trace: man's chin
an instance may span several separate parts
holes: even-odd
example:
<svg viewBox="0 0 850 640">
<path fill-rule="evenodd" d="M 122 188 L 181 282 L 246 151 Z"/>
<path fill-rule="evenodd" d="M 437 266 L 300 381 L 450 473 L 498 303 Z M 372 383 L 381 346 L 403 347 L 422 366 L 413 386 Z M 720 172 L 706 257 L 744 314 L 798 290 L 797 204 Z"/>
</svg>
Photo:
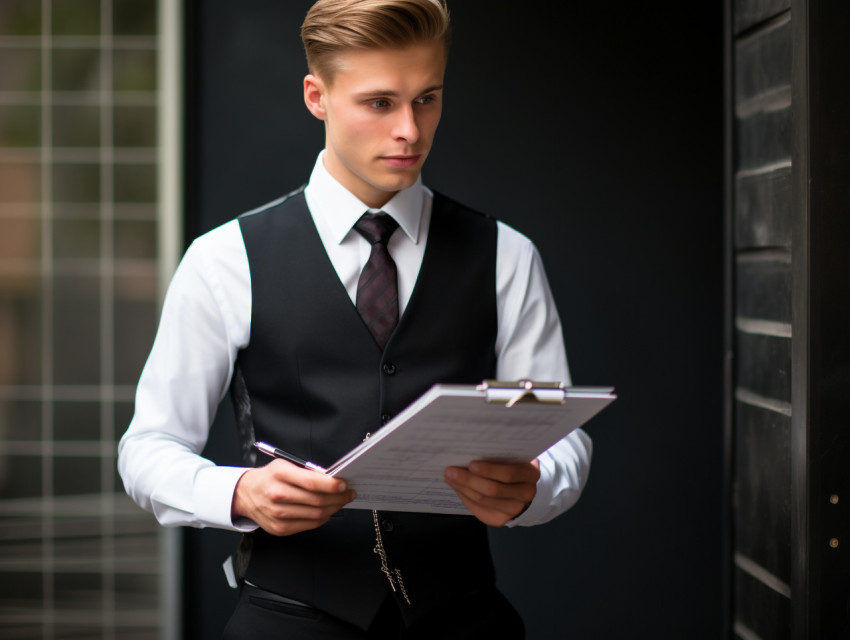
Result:
<svg viewBox="0 0 850 640">
<path fill-rule="evenodd" d="M 419 177 L 421 169 L 421 163 L 408 168 L 400 169 L 393 169 L 389 171 L 385 171 L 382 183 L 386 186 L 387 190 L 398 191 L 408 188 L 414 185 Z"/>
</svg>

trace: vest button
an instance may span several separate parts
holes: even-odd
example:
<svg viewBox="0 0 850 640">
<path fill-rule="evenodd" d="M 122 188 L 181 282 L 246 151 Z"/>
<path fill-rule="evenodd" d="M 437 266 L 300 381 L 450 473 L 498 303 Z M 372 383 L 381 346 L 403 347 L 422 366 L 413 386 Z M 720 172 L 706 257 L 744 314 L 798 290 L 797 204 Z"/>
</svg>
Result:
<svg viewBox="0 0 850 640">
<path fill-rule="evenodd" d="M 381 528 L 386 532 L 391 532 L 394 528 L 394 523 L 388 518 L 384 518 L 381 522 Z"/>
<path fill-rule="evenodd" d="M 388 423 L 392 418 L 391 414 L 385 413 L 381 415 L 381 424 L 384 425 Z"/>
<path fill-rule="evenodd" d="M 382 370 L 385 375 L 391 376 L 395 374 L 397 369 L 395 365 L 391 363 L 384 363 L 382 366 Z"/>
</svg>

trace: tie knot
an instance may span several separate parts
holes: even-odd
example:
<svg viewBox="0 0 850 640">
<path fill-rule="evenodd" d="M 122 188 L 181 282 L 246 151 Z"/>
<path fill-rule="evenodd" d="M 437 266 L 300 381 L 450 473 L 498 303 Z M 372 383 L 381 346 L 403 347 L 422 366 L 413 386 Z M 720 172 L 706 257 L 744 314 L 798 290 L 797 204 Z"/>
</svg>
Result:
<svg viewBox="0 0 850 640">
<path fill-rule="evenodd" d="M 379 242 L 385 245 L 399 225 L 390 215 L 381 214 L 365 213 L 357 222 L 353 227 L 372 245 Z"/>
</svg>

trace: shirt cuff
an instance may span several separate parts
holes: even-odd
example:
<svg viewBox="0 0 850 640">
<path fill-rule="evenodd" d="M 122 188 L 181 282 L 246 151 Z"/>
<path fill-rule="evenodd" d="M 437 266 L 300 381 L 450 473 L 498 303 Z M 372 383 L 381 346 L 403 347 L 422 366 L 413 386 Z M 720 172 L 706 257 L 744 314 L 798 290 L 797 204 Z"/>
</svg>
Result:
<svg viewBox="0 0 850 640">
<path fill-rule="evenodd" d="M 526 526 L 531 526 L 547 521 L 553 497 L 552 463 L 545 455 L 538 458 L 541 474 L 536 486 L 536 494 L 532 501 L 520 515 L 506 523 L 505 527 Z"/>
<path fill-rule="evenodd" d="M 242 467 L 210 466 L 199 471 L 195 479 L 194 500 L 197 520 L 201 526 L 221 528 L 235 531 L 248 532 L 258 529 L 258 525 L 249 519 L 243 518 L 233 521 L 231 515 L 233 497 L 236 485 L 243 474 L 250 469 Z"/>
</svg>

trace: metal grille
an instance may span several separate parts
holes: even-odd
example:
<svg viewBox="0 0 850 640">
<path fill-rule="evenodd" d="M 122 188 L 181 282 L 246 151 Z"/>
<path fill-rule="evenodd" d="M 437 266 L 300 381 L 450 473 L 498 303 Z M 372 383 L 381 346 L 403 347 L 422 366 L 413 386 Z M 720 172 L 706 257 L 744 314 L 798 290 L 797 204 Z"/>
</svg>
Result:
<svg viewBox="0 0 850 640">
<path fill-rule="evenodd" d="M 116 443 L 132 415 L 134 387 L 154 334 L 158 304 L 159 224 L 158 148 L 159 106 L 157 0 L 4 0 L 0 6 L 0 372 L 0 635 L 4 638 L 154 638 L 162 636 L 162 535 L 153 518 L 128 502 L 115 470 Z"/>
</svg>

